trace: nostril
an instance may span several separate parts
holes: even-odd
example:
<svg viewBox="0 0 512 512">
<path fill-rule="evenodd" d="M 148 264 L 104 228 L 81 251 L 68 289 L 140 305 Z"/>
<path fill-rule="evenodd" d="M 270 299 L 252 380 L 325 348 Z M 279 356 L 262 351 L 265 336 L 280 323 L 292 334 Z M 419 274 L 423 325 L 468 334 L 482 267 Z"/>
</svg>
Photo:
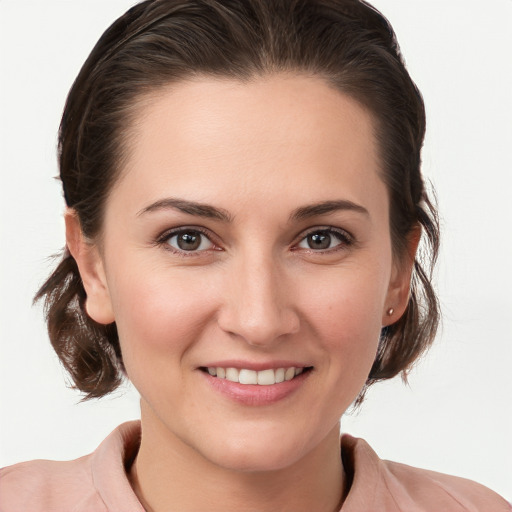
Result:
<svg viewBox="0 0 512 512">
<path fill-rule="evenodd" d="M 238 308 L 233 311 L 225 311 L 219 316 L 218 323 L 219 327 L 231 337 L 238 337 L 242 339 L 250 345 L 257 346 L 266 346 L 281 341 L 286 337 L 298 332 L 300 327 L 300 323 L 297 315 L 292 311 L 274 310 L 265 312 L 263 307 L 258 312 L 257 308 L 253 308 L 251 312 L 245 312 Z"/>
</svg>

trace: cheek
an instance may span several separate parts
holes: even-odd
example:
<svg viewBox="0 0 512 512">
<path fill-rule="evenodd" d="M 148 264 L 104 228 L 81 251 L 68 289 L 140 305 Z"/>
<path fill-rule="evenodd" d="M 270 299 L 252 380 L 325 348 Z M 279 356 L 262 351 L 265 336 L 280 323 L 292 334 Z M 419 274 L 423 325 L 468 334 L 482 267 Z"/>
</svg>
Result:
<svg viewBox="0 0 512 512">
<path fill-rule="evenodd" d="M 340 269 L 339 272 L 327 273 L 324 277 L 316 275 L 314 286 L 308 286 L 308 294 L 304 289 L 296 292 L 304 299 L 301 308 L 314 336 L 322 346 L 324 353 L 330 356 L 330 365 L 344 368 L 344 372 L 366 375 L 374 360 L 379 340 L 382 324 L 382 314 L 387 292 L 386 280 L 381 272 L 367 272 L 362 268 L 351 267 Z"/>
<path fill-rule="evenodd" d="M 124 360 L 130 377 L 130 370 L 135 371 L 151 360 L 152 371 L 157 371 L 162 364 L 162 372 L 164 359 L 160 357 L 165 353 L 166 357 L 181 359 L 211 317 L 212 311 L 209 289 L 200 276 L 191 276 L 189 272 L 174 272 L 169 269 L 151 268 L 151 271 L 132 272 L 129 279 L 120 275 L 114 287 L 115 293 L 112 300 Z M 142 265 L 135 266 L 131 268 L 148 268 Z"/>
</svg>

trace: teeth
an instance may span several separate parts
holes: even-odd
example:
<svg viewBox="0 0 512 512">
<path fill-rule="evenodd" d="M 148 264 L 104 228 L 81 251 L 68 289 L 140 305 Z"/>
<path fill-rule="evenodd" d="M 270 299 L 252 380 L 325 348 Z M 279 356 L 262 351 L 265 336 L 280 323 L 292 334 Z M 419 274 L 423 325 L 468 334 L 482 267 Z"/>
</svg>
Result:
<svg viewBox="0 0 512 512">
<path fill-rule="evenodd" d="M 285 374 L 285 381 L 288 381 L 292 379 L 295 375 L 295 368 L 293 367 L 286 369 Z"/>
<path fill-rule="evenodd" d="M 259 385 L 271 385 L 291 380 L 296 376 L 300 375 L 304 370 L 303 366 L 298 368 L 294 367 L 274 369 L 269 369 L 257 371 L 246 369 L 226 368 L 218 367 L 208 367 L 207 369 L 209 374 L 218 378 L 242 384 Z"/>
<path fill-rule="evenodd" d="M 272 385 L 276 383 L 275 372 L 273 369 L 267 369 L 269 370 L 265 370 L 257 372 L 257 383 L 260 385 Z"/>
<path fill-rule="evenodd" d="M 243 369 L 239 371 L 239 382 L 242 384 L 257 384 L 258 382 L 258 372 L 251 370 Z"/>
<path fill-rule="evenodd" d="M 239 372 L 237 369 L 233 368 L 227 368 L 226 371 L 226 379 L 233 382 L 239 382 Z"/>
</svg>

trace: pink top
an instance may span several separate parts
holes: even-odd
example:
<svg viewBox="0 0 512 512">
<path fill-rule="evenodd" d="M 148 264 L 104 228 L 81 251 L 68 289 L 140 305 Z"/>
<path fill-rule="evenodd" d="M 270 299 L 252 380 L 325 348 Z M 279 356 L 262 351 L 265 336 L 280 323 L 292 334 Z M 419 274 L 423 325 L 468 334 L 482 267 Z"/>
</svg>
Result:
<svg viewBox="0 0 512 512">
<path fill-rule="evenodd" d="M 38 460 L 16 464 L 0 470 L 0 512 L 145 512 L 128 482 L 126 471 L 135 457 L 140 441 L 140 420 L 121 424 L 107 437 L 93 453 L 75 460 L 63 462 Z M 364 440 L 342 435 L 342 454 L 345 470 L 351 485 L 341 512 L 421 512 L 432 511 L 454 512 L 458 511 L 512 512 L 512 507 L 494 492 L 472 481 L 416 468 L 397 463 L 381 460 Z"/>
</svg>

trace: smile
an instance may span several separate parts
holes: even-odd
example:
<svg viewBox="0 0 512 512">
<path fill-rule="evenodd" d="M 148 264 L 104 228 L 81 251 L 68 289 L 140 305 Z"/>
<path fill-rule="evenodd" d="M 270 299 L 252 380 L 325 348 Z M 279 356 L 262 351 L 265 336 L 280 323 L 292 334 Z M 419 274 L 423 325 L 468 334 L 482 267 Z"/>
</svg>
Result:
<svg viewBox="0 0 512 512">
<path fill-rule="evenodd" d="M 219 379 L 224 379 L 228 381 L 246 385 L 251 385 L 268 386 L 281 383 L 286 381 L 290 381 L 297 376 L 310 369 L 310 367 L 293 367 L 273 369 L 266 369 L 259 371 L 244 369 L 216 367 L 201 368 L 210 375 Z"/>
</svg>

